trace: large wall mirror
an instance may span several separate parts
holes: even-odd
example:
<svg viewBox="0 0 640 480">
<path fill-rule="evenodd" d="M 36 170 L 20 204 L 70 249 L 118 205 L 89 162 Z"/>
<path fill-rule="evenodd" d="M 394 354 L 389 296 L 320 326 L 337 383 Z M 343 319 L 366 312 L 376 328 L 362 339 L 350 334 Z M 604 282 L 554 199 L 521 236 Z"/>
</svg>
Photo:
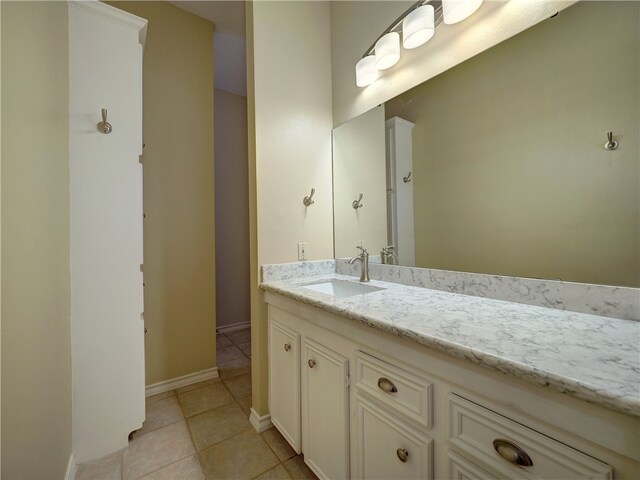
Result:
<svg viewBox="0 0 640 480">
<path fill-rule="evenodd" d="M 636 2 L 583 1 L 350 121 L 334 129 L 335 257 L 353 256 L 356 244 L 363 243 L 371 254 L 379 254 L 384 246 L 394 244 L 396 257 L 388 258 L 391 263 L 429 268 L 635 287 L 640 286 L 640 4 Z M 620 144 L 616 150 L 605 149 L 609 130 Z M 362 193 L 361 208 L 353 207 Z"/>
</svg>

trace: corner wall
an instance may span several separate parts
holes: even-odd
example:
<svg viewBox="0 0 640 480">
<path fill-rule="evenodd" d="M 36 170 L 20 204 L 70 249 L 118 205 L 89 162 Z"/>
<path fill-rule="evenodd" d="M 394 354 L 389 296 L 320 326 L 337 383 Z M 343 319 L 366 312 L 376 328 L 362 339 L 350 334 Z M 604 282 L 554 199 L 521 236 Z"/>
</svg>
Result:
<svg viewBox="0 0 640 480">
<path fill-rule="evenodd" d="M 259 268 L 261 264 L 297 261 L 297 242 L 308 242 L 307 259 L 333 258 L 333 229 L 331 161 L 332 99 L 331 84 L 330 6 L 328 2 L 299 1 L 295 2 L 280 2 L 260 1 L 247 4 L 247 46 L 250 189 L 255 189 L 255 198 L 250 190 L 252 340 L 253 408 L 260 415 L 267 414 L 267 343 L 266 310 L 259 287 Z M 307 208 L 302 203 L 304 196 L 309 195 L 311 188 L 316 188 L 315 204 Z M 255 171 L 255 187 L 251 185 Z"/>
<path fill-rule="evenodd" d="M 2 479 L 41 479 L 64 478 L 71 451 L 71 422 L 70 288 L 69 265 L 69 174 L 68 19 L 66 2 L 1 2 L 2 20 L 2 152 L 1 220 L 2 226 L 2 354 Z"/>
<path fill-rule="evenodd" d="M 164 2 L 118 2 L 107 3 L 149 20 L 143 66 L 143 133 L 146 146 L 142 158 L 144 169 L 144 242 L 145 324 L 148 330 L 145 343 L 146 381 L 148 385 L 214 367 L 216 363 L 215 340 L 215 276 L 213 98 L 213 23 Z"/>
<path fill-rule="evenodd" d="M 249 275 L 249 237 L 247 165 L 247 98 L 219 89 L 214 89 L 215 117 L 215 161 L 216 181 L 215 185 L 216 209 L 216 298 L 225 299 L 216 303 L 216 312 L 217 328 L 232 326 L 250 321 Z"/>
</svg>

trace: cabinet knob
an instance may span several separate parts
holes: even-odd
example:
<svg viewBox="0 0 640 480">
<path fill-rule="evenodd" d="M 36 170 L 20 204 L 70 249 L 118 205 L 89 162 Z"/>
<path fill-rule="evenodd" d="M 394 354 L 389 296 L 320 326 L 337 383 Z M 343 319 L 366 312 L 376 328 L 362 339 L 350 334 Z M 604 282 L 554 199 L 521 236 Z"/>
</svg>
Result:
<svg viewBox="0 0 640 480">
<path fill-rule="evenodd" d="M 514 443 L 504 439 L 495 439 L 493 442 L 493 446 L 496 452 L 505 460 L 515 465 L 526 467 L 533 466 L 533 461 L 525 451 Z"/>
<path fill-rule="evenodd" d="M 387 393 L 396 393 L 397 389 L 395 385 L 388 379 L 384 377 L 380 377 L 378 381 L 378 387 L 382 390 Z"/>
<path fill-rule="evenodd" d="M 312 359 L 309 359 L 308 361 L 308 365 L 310 368 L 314 368 L 315 364 L 316 366 L 316 361 Z"/>
<path fill-rule="evenodd" d="M 409 453 L 406 449 L 398 448 L 396 452 L 398 458 L 402 463 L 406 463 L 408 460 Z"/>
<path fill-rule="evenodd" d="M 288 352 L 289 350 L 290 352 L 291 346 L 291 345 L 287 343 L 285 343 L 284 346 L 284 350 Z"/>
</svg>

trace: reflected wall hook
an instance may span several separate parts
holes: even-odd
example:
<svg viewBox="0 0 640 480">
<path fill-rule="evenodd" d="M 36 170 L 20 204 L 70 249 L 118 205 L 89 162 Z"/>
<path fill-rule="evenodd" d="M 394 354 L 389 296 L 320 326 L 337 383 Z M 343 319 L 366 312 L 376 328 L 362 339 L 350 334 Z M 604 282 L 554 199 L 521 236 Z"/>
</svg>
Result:
<svg viewBox="0 0 640 480">
<path fill-rule="evenodd" d="M 364 206 L 363 205 L 361 202 L 363 195 L 361 192 L 358 200 L 354 200 L 352 204 L 352 207 L 357 210 L 358 209 Z"/>
<path fill-rule="evenodd" d="M 111 124 L 107 122 L 107 109 L 102 108 L 101 112 L 102 116 L 102 121 L 97 124 L 98 131 L 104 134 L 108 134 L 112 132 L 112 128 Z"/>
<path fill-rule="evenodd" d="M 617 149 L 619 145 L 618 141 L 614 140 L 613 139 L 613 132 L 607 132 L 607 137 L 608 141 L 604 144 L 604 148 L 608 150 L 615 150 Z"/>
<path fill-rule="evenodd" d="M 303 200 L 303 204 L 308 207 L 309 206 L 315 203 L 313 199 L 314 194 L 315 192 L 315 188 L 312 188 L 309 196 L 305 196 Z"/>
<path fill-rule="evenodd" d="M 411 178 L 412 173 L 410 171 L 409 174 L 407 176 L 403 177 L 403 182 L 406 183 L 410 183 L 412 179 Z"/>
</svg>

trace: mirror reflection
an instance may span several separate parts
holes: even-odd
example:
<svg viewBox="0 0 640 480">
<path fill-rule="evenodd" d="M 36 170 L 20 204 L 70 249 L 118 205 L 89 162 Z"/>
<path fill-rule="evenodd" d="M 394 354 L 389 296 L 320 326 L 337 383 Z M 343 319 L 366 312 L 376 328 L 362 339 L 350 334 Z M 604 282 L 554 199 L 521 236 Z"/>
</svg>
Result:
<svg viewBox="0 0 640 480">
<path fill-rule="evenodd" d="M 383 255 L 388 263 L 429 268 L 635 287 L 640 286 L 640 94 L 639 6 L 638 2 L 582 2 L 354 119 L 334 129 L 335 257 L 354 256 L 357 244 L 364 244 L 372 255 L 380 255 L 385 247 L 394 246 Z M 619 142 L 617 149 L 608 148 L 607 131 Z M 351 206 L 362 193 L 361 208 Z"/>
</svg>

